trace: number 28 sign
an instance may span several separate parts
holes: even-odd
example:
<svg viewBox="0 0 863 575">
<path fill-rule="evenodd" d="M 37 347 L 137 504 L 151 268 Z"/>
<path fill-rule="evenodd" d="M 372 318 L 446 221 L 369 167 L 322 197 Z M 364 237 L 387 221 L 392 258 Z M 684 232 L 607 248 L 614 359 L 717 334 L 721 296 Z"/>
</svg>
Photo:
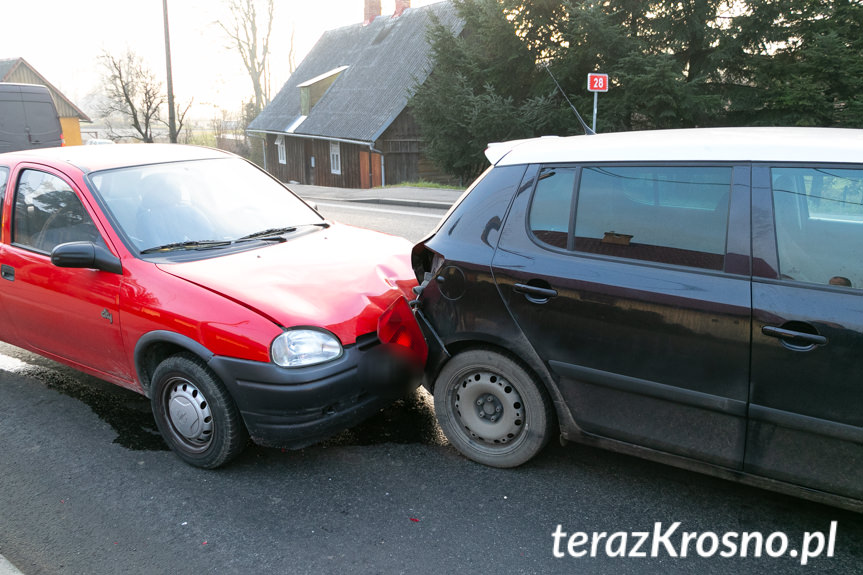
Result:
<svg viewBox="0 0 863 575">
<path fill-rule="evenodd" d="M 588 90 L 592 92 L 607 92 L 609 88 L 608 79 L 608 74 L 593 73 L 589 73 L 587 78 Z"/>
</svg>

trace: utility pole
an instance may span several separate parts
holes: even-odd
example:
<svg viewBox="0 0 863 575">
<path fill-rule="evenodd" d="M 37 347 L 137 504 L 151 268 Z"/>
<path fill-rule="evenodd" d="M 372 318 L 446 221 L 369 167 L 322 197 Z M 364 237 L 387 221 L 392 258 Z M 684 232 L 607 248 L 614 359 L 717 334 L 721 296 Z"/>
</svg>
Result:
<svg viewBox="0 0 863 575">
<path fill-rule="evenodd" d="M 171 143 L 177 143 L 177 135 L 175 111 L 173 88 L 170 43 L 167 0 L 163 0 L 163 15 L 164 25 L 165 47 L 167 75 L 167 98 L 169 110 L 169 137 Z"/>
</svg>

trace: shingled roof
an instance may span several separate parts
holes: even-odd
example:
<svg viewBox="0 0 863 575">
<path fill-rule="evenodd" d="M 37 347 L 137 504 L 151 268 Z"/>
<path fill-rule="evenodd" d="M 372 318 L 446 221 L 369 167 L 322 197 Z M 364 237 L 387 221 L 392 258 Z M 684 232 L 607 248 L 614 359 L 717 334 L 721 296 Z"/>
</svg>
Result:
<svg viewBox="0 0 863 575">
<path fill-rule="evenodd" d="M 422 7 L 406 9 L 399 17 L 379 16 L 368 25 L 358 24 L 326 31 L 273 100 L 248 126 L 249 132 L 288 133 L 302 136 L 373 143 L 405 108 L 412 88 L 418 83 L 424 82 L 430 71 L 430 48 L 425 34 L 434 17 L 456 35 L 461 33 L 463 24 L 451 2 L 441 2 Z M 300 85 L 337 71 L 344 68 L 335 81 L 311 109 L 306 118 L 302 119 Z"/>
<path fill-rule="evenodd" d="M 14 58 L 10 59 L 0 59 L 0 82 L 23 83 L 37 84 L 46 86 L 51 93 L 60 117 L 77 117 L 80 121 L 91 122 L 90 118 L 46 79 L 40 74 L 23 58 Z"/>
</svg>

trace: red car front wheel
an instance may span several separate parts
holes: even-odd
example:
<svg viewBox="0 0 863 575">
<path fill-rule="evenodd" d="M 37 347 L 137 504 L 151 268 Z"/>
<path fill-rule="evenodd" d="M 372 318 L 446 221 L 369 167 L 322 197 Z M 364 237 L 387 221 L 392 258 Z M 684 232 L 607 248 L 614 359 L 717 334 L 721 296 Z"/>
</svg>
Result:
<svg viewBox="0 0 863 575">
<path fill-rule="evenodd" d="M 225 464 L 243 451 L 248 441 L 248 435 L 237 407 L 219 379 L 196 357 L 185 353 L 166 358 L 154 372 L 151 394 L 151 402 L 157 426 L 170 447 L 181 459 L 194 466 L 204 468 L 215 468 Z"/>
</svg>

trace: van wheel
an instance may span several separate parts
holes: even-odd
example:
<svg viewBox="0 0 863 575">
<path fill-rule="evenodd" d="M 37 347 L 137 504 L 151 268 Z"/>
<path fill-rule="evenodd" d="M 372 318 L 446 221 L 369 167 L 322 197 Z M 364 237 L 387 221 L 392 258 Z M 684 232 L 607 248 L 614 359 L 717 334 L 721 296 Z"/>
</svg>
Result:
<svg viewBox="0 0 863 575">
<path fill-rule="evenodd" d="M 150 396 L 156 424 L 171 449 L 182 459 L 193 466 L 211 469 L 225 464 L 243 451 L 248 441 L 248 435 L 238 409 L 222 383 L 214 373 L 198 358 L 189 354 L 179 354 L 166 359 L 155 369 Z"/>
<path fill-rule="evenodd" d="M 437 419 L 449 442 L 465 456 L 480 463 L 501 468 L 515 467 L 526 462 L 539 453 L 549 440 L 554 419 L 551 402 L 546 392 L 522 367 L 506 356 L 489 350 L 472 350 L 457 355 L 444 366 L 434 385 L 434 402 Z"/>
</svg>

